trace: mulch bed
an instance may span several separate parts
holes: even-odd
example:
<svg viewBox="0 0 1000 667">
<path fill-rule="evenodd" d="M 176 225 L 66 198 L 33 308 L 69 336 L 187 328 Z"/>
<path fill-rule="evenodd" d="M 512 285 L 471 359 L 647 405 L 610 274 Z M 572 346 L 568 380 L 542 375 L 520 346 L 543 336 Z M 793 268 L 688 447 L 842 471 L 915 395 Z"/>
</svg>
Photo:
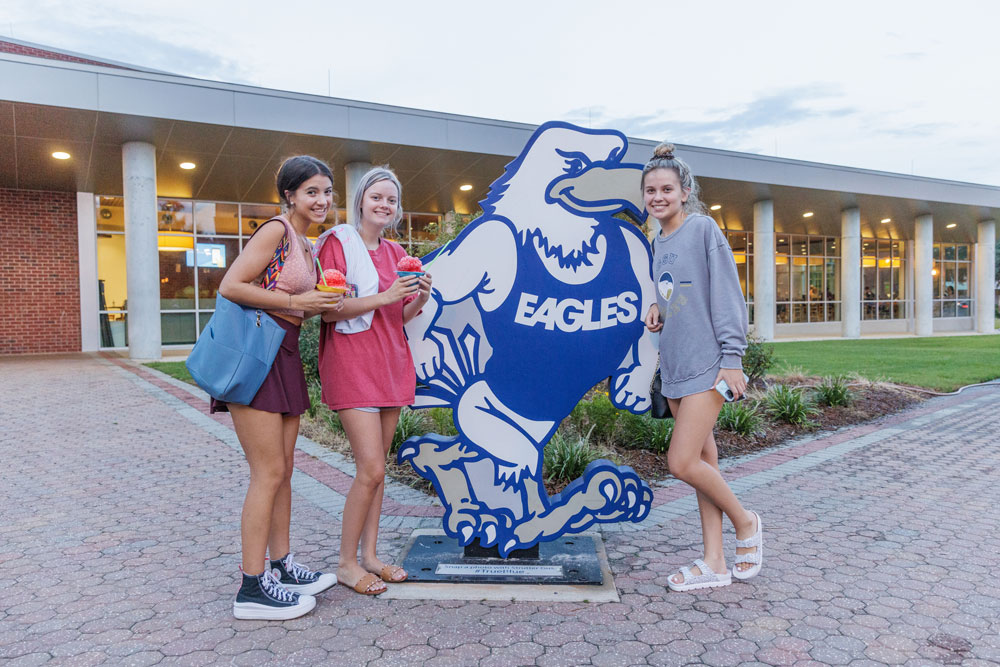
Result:
<svg viewBox="0 0 1000 667">
<path fill-rule="evenodd" d="M 822 408 L 822 412 L 812 419 L 819 424 L 815 428 L 807 429 L 784 423 L 765 422 L 764 432 L 749 439 L 717 427 L 714 433 L 720 459 L 754 453 L 783 443 L 794 438 L 819 431 L 831 431 L 843 427 L 867 422 L 898 412 L 923 400 L 919 394 L 894 387 L 877 384 L 851 388 L 855 393 L 854 401 L 848 406 Z M 666 464 L 666 454 L 656 454 L 650 451 L 613 448 L 621 464 L 632 466 L 641 478 L 648 481 L 672 478 Z"/>
<path fill-rule="evenodd" d="M 720 458 L 744 455 L 767 449 L 797 437 L 818 431 L 830 431 L 846 426 L 867 422 L 895 413 L 923 400 L 920 394 L 890 385 L 866 383 L 852 387 L 854 399 L 850 406 L 826 407 L 812 419 L 819 425 L 809 430 L 788 424 L 765 421 L 764 431 L 749 439 L 718 428 L 714 432 Z M 617 463 L 631 466 L 644 481 L 670 479 L 666 454 L 659 454 L 646 450 L 608 446 L 604 447 Z M 351 458 L 350 448 L 343 434 L 332 431 L 318 421 L 303 417 L 301 431 L 307 437 Z M 410 466 L 398 466 L 391 455 L 386 466 L 387 474 L 399 482 L 432 494 L 434 490 L 429 483 L 415 474 Z M 564 481 L 559 483 L 545 483 L 549 495 L 559 492 L 568 483 Z M 813 384 L 808 377 L 795 384 Z"/>
</svg>

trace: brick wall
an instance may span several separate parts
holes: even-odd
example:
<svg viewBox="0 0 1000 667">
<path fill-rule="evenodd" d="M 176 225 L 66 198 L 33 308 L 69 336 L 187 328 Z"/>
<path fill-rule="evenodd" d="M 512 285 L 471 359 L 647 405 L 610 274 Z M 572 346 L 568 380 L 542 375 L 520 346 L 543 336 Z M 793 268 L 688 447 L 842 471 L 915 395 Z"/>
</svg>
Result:
<svg viewBox="0 0 1000 667">
<path fill-rule="evenodd" d="M 79 274 L 76 193 L 65 192 L 0 189 L 0 355 L 77 351 L 81 350 Z"/>
<path fill-rule="evenodd" d="M 10 42 L 0 39 L 0 52 L 10 53 L 14 54 L 60 61 L 71 62 L 123 69 L 129 69 L 129 68 L 96 60 L 71 55 Z"/>
</svg>

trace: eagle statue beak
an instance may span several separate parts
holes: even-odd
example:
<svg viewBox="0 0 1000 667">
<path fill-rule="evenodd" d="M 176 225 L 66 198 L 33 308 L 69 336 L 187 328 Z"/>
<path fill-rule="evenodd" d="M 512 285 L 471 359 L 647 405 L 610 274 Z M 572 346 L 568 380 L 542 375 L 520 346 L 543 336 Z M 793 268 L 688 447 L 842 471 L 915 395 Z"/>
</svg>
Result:
<svg viewBox="0 0 1000 667">
<path fill-rule="evenodd" d="M 608 164 L 594 163 L 582 172 L 561 177 L 551 183 L 546 198 L 550 201 L 555 201 L 574 212 L 588 216 L 602 213 L 609 214 L 624 212 L 640 222 L 645 217 L 640 185 L 641 169 L 639 165 Z"/>
</svg>

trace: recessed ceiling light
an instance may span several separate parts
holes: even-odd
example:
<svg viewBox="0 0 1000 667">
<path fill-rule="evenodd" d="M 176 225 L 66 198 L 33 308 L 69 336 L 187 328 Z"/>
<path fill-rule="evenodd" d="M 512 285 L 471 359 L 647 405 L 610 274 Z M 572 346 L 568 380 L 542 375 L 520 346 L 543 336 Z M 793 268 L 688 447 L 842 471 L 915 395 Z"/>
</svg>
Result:
<svg viewBox="0 0 1000 667">
<path fill-rule="evenodd" d="M 809 212 L 805 212 L 802 217 L 807 218 L 813 217 L 814 213 L 810 211 Z"/>
<path fill-rule="evenodd" d="M 951 229 L 956 227 L 957 225 L 957 223 L 951 223 L 946 225 L 946 228 Z"/>
<path fill-rule="evenodd" d="M 69 153 L 62 151 L 56 151 L 51 154 L 53 158 L 61 160 L 65 160 L 70 159 L 71 155 Z"/>
<path fill-rule="evenodd" d="M 714 211 L 720 210 L 722 208 L 721 204 L 711 205 L 710 209 Z"/>
<path fill-rule="evenodd" d="M 196 168 L 196 164 L 192 162 L 182 162 L 179 166 L 183 169 L 188 170 L 192 170 Z"/>
<path fill-rule="evenodd" d="M 891 222 L 891 218 L 883 218 L 880 222 L 883 224 Z"/>
<path fill-rule="evenodd" d="M 463 184 L 458 188 L 462 191 L 469 191 L 473 189 L 473 185 L 469 184 Z"/>
</svg>

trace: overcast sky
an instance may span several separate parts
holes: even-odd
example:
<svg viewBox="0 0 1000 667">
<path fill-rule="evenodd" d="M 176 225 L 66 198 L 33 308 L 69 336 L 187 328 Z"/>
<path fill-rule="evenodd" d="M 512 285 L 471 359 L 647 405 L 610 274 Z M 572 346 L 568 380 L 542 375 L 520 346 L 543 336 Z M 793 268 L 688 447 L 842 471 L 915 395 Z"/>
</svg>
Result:
<svg viewBox="0 0 1000 667">
<path fill-rule="evenodd" d="M 630 136 L 1000 186 L 1000 3 L 992 0 L 785 2 L 634 0 L 506 0 L 493 6 L 472 0 L 234 2 L 115 0 L 5 0 L 0 17 L 0 34 L 185 75 L 337 97 L 529 123 L 560 118 L 586 126 L 618 128 Z"/>
</svg>

